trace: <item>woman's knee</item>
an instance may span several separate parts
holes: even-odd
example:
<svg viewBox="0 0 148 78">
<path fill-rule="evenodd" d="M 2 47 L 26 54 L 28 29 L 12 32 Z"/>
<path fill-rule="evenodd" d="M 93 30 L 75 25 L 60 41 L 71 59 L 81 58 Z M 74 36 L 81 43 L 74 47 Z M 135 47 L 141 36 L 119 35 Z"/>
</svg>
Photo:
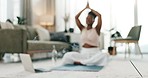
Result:
<svg viewBox="0 0 148 78">
<path fill-rule="evenodd" d="M 76 55 L 78 54 L 74 52 L 69 52 L 65 54 L 62 59 L 64 65 L 65 64 L 73 64 L 75 58 L 75 54 Z"/>
<path fill-rule="evenodd" d="M 76 55 L 78 55 L 78 53 L 76 52 L 69 52 L 63 55 L 65 56 L 62 58 L 72 57 Z"/>
</svg>

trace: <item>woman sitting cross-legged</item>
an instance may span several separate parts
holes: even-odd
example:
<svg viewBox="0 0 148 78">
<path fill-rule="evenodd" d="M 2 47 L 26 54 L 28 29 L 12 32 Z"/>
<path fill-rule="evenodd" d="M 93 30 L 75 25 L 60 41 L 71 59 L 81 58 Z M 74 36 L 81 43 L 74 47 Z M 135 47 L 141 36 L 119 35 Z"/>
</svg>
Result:
<svg viewBox="0 0 148 78">
<path fill-rule="evenodd" d="M 75 16 L 76 23 L 78 27 L 81 31 L 81 41 L 82 47 L 80 51 L 81 52 L 69 52 L 64 55 L 62 59 L 62 64 L 64 65 L 68 64 L 83 65 L 92 65 L 103 66 L 107 64 L 109 55 L 107 51 L 107 53 L 102 53 L 99 48 L 99 43 L 98 39 L 99 41 L 100 32 L 102 24 L 102 20 L 101 15 L 100 13 L 94 10 L 89 7 L 89 4 L 87 4 L 87 6 Z M 87 26 L 82 25 L 79 19 L 79 17 L 81 14 L 85 9 L 89 9 L 91 10 L 88 14 L 86 18 L 86 22 Z M 96 27 L 93 28 L 92 26 L 95 20 L 96 16 L 98 17 L 97 23 Z"/>
</svg>

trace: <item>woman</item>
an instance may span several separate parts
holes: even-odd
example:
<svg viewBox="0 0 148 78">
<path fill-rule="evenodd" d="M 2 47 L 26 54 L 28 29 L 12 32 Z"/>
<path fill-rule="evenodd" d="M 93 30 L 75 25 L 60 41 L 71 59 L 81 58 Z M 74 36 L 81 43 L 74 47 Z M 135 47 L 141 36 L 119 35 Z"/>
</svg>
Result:
<svg viewBox="0 0 148 78">
<path fill-rule="evenodd" d="M 81 32 L 81 42 L 82 48 L 79 54 L 79 52 L 69 52 L 65 54 L 62 60 L 63 60 L 63 64 L 67 64 L 84 65 L 94 65 L 103 66 L 107 64 L 108 58 L 108 54 L 104 53 L 102 53 L 99 49 L 99 37 L 102 24 L 101 14 L 94 10 L 89 7 L 89 4 L 87 4 L 87 6 L 75 16 L 76 23 Z M 79 17 L 81 14 L 85 9 L 90 9 L 91 11 L 89 12 L 87 18 L 86 16 L 86 21 L 87 27 L 86 27 L 80 23 Z M 92 26 L 95 20 L 95 19 L 97 15 L 98 19 L 96 27 L 94 29 Z"/>
</svg>

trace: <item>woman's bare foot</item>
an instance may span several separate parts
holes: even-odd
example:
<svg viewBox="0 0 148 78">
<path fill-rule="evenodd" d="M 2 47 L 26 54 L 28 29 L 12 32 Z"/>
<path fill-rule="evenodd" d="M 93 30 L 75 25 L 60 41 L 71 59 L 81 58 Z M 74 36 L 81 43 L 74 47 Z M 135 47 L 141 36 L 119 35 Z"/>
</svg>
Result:
<svg viewBox="0 0 148 78">
<path fill-rule="evenodd" d="M 85 65 L 81 63 L 82 62 L 75 61 L 74 64 L 75 65 Z"/>
</svg>

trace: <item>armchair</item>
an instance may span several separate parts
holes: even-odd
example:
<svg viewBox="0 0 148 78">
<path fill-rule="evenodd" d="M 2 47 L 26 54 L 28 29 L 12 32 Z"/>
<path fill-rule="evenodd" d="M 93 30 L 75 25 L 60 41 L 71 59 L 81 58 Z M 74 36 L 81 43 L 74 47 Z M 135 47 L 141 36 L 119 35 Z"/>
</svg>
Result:
<svg viewBox="0 0 148 78">
<path fill-rule="evenodd" d="M 125 59 L 126 57 L 126 53 L 128 53 L 130 57 L 130 53 L 131 53 L 129 48 L 129 44 L 132 43 L 136 44 L 134 45 L 137 46 L 138 50 L 138 52 L 142 55 L 140 56 L 144 56 L 142 54 L 138 43 L 140 38 L 141 26 L 136 26 L 132 27 L 127 37 L 128 38 L 121 38 L 117 39 L 119 38 L 113 40 L 115 43 L 116 46 L 116 43 L 126 43 L 127 44 L 127 48 L 124 48 L 128 50 L 126 51 L 125 52 Z M 136 48 L 135 47 L 135 49 L 136 49 Z"/>
</svg>

